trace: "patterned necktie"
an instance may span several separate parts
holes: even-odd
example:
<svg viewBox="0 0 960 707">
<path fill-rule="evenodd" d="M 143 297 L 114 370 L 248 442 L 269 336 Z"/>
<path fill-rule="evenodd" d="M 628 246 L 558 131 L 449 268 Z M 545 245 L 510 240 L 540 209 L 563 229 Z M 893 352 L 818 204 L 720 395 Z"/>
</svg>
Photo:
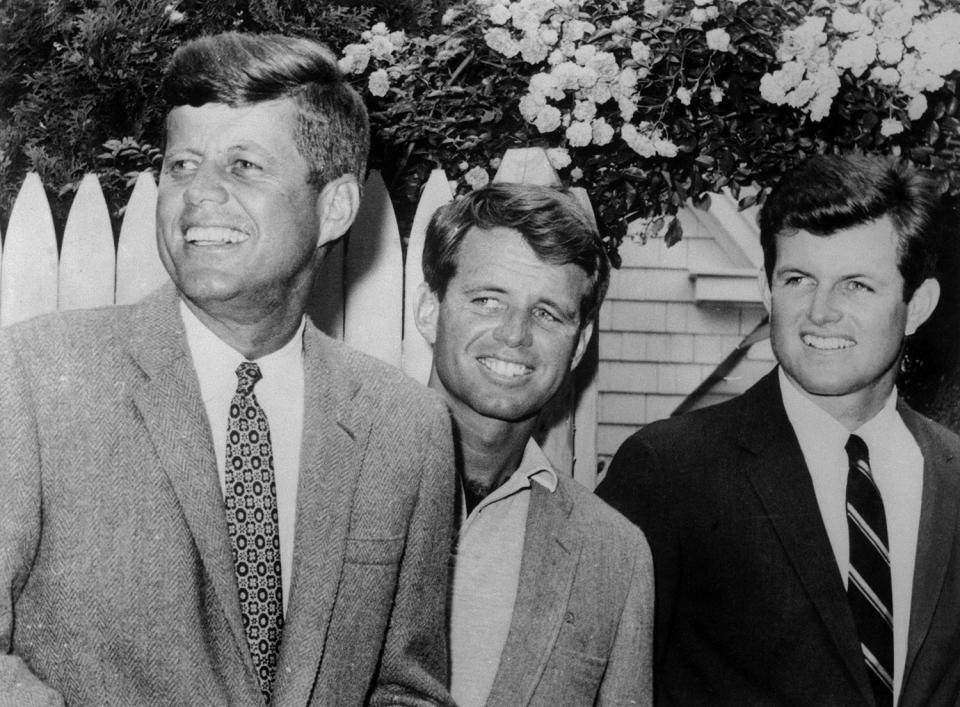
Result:
<svg viewBox="0 0 960 707">
<path fill-rule="evenodd" d="M 882 500 L 871 473 L 867 446 L 860 437 L 851 434 L 845 448 L 849 459 L 847 487 L 847 515 L 850 547 L 849 558 L 848 597 L 859 636 L 863 655 L 878 706 L 887 707 L 893 705 L 893 611 L 888 536 Z"/>
<path fill-rule="evenodd" d="M 233 543 L 233 554 L 244 628 L 262 693 L 269 704 L 283 625 L 281 567 L 272 447 L 267 419 L 253 392 L 253 387 L 262 375 L 256 363 L 244 362 L 237 367 L 238 387 L 231 401 L 227 431 L 225 501 L 228 530 Z"/>
</svg>

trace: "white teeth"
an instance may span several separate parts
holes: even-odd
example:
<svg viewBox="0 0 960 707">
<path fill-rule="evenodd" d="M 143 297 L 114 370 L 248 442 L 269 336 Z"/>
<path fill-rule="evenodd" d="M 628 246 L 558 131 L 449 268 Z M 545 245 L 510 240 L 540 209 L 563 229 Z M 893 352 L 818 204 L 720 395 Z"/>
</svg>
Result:
<svg viewBox="0 0 960 707">
<path fill-rule="evenodd" d="M 199 245 L 207 245 L 230 244 L 243 242 L 249 238 L 248 234 L 229 228 L 210 226 L 205 227 L 195 226 L 187 229 L 185 236 L 186 241 L 192 244 Z"/>
<path fill-rule="evenodd" d="M 807 334 L 802 337 L 804 344 L 820 350 L 831 350 L 844 349 L 853 346 L 854 342 L 846 338 L 838 337 L 822 337 Z"/>
<path fill-rule="evenodd" d="M 505 361 L 491 357 L 484 357 L 479 359 L 480 363 L 498 375 L 509 377 L 517 377 L 529 373 L 533 369 L 522 364 L 514 363 Z"/>
</svg>

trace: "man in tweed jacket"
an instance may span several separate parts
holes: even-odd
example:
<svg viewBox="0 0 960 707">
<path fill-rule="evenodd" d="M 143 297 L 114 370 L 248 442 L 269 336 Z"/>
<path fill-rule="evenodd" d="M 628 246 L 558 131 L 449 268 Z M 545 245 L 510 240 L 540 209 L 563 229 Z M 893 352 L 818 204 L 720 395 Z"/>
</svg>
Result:
<svg viewBox="0 0 960 707">
<path fill-rule="evenodd" d="M 607 284 L 608 264 L 594 225 L 573 196 L 551 187 L 494 183 L 438 210 L 429 225 L 422 259 L 426 284 L 420 291 L 416 325 L 434 347 L 430 385 L 442 393 L 451 411 L 457 441 L 461 510 L 451 604 L 451 692 L 460 707 L 602 706 L 651 704 L 652 674 L 653 568 L 649 549 L 641 532 L 577 482 L 557 473 L 532 437 L 539 414 L 583 356 Z"/>
<path fill-rule="evenodd" d="M 327 339 L 303 317 L 310 286 L 327 245 L 346 233 L 356 213 L 367 145 L 366 117 L 361 101 L 343 81 L 328 51 L 312 42 L 281 37 L 228 34 L 194 41 L 177 51 L 163 85 L 170 108 L 158 206 L 158 246 L 174 283 L 136 305 L 44 317 L 5 329 L 0 336 L 0 577 L 0 705 L 281 705 L 450 704 L 446 689 L 445 596 L 453 495 L 449 422 L 441 402 L 394 370 Z M 248 491 L 226 466 L 241 458 L 224 445 L 228 421 L 241 403 L 270 427 L 255 464 L 275 467 L 275 478 Z M 228 512 L 247 503 L 264 502 L 266 522 L 251 531 L 238 514 L 228 530 Z M 260 592 L 245 582 L 253 546 L 268 553 Z M 233 370 L 255 370 L 263 377 L 243 394 Z"/>
</svg>

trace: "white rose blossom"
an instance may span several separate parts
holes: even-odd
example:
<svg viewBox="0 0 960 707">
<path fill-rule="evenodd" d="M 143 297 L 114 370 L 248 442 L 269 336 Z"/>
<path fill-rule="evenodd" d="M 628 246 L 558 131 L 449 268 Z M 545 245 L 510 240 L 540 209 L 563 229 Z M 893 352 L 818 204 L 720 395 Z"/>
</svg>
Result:
<svg viewBox="0 0 960 707">
<path fill-rule="evenodd" d="M 603 146 L 609 144 L 613 139 L 615 132 L 613 128 L 603 117 L 595 119 L 591 124 L 592 132 L 592 141 L 594 145 Z"/>
<path fill-rule="evenodd" d="M 574 147 L 582 147 L 590 144 L 592 140 L 592 129 L 589 123 L 582 121 L 574 121 L 566 128 L 565 135 L 570 145 Z"/>
<path fill-rule="evenodd" d="M 553 106 L 546 105 L 539 110 L 533 123 L 540 133 L 548 133 L 553 131 L 560 127 L 562 116 L 560 110 Z"/>
<path fill-rule="evenodd" d="M 651 50 L 648 45 L 641 41 L 636 41 L 631 44 L 631 54 L 634 61 L 642 64 L 650 61 L 652 54 Z"/>
<path fill-rule="evenodd" d="M 882 85 L 891 86 L 895 86 L 899 84 L 900 77 L 899 73 L 896 69 L 889 67 L 878 67 L 873 68 L 869 76 L 870 80 L 874 81 Z"/>
<path fill-rule="evenodd" d="M 511 14 L 509 9 L 501 5 L 497 5 L 489 9 L 488 16 L 491 22 L 496 25 L 503 25 L 511 20 Z"/>
<path fill-rule="evenodd" d="M 904 128 L 903 124 L 898 120 L 894 118 L 886 118 L 881 122 L 880 133 L 884 136 L 892 136 L 903 132 Z"/>
<path fill-rule="evenodd" d="M 500 54 L 508 58 L 516 56 L 520 51 L 520 46 L 518 42 L 514 40 L 509 31 L 502 27 L 495 27 L 487 31 L 484 35 L 484 40 L 489 47 Z"/>
<path fill-rule="evenodd" d="M 912 98 L 908 104 L 907 109 L 908 117 L 912 120 L 917 120 L 923 116 L 927 109 L 928 103 L 926 96 L 923 94 L 918 94 Z"/>
<path fill-rule="evenodd" d="M 730 50 L 731 40 L 730 36 L 725 29 L 720 28 L 716 28 L 706 32 L 706 41 L 708 48 L 714 51 L 726 52 Z"/>
<path fill-rule="evenodd" d="M 379 97 L 385 96 L 389 89 L 389 77 L 385 69 L 380 69 L 371 73 L 368 79 L 368 89 L 372 95 Z"/>
<path fill-rule="evenodd" d="M 557 170 L 563 169 L 571 164 L 572 160 L 567 149 L 556 147 L 545 149 L 548 160 L 553 168 Z"/>
<path fill-rule="evenodd" d="M 585 121 L 589 121 L 593 119 L 596 114 L 596 105 L 593 101 L 583 100 L 576 103 L 573 110 L 573 117 L 578 120 Z"/>
<path fill-rule="evenodd" d="M 469 169 L 464 175 L 464 181 L 473 189 L 479 189 L 489 184 L 490 180 L 488 172 L 483 167 L 476 166 Z"/>
</svg>

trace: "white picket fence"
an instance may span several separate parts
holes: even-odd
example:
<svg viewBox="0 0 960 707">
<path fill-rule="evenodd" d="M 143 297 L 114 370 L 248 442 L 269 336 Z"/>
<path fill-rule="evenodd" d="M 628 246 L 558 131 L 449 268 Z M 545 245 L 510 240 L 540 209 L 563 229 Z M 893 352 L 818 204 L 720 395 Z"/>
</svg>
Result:
<svg viewBox="0 0 960 707">
<path fill-rule="evenodd" d="M 83 177 L 66 221 L 59 260 L 52 215 L 38 175 L 27 175 L 15 202 L 0 252 L 0 327 L 48 312 L 135 302 L 169 279 L 156 250 L 155 221 L 156 185 L 150 172 L 139 176 L 125 212 L 116 248 L 103 193 L 95 174 Z M 412 308 L 418 286 L 423 280 L 420 262 L 427 223 L 436 208 L 454 198 L 446 174 L 438 168 L 426 183 L 415 215 L 404 261 L 396 217 L 382 178 L 374 171 L 367 181 L 359 215 L 349 235 L 328 252 L 309 312 L 324 331 L 359 349 L 396 366 L 421 383 L 428 381 L 432 352 L 413 324 Z M 596 451 L 597 397 L 595 375 L 581 376 L 559 395 L 548 419 L 557 420 L 543 433 L 545 450 L 556 465 L 592 489 L 595 484 L 597 455 Z M 560 183 L 542 148 L 509 150 L 504 156 L 494 180 L 554 185 Z M 579 189 L 578 196 L 589 210 L 586 193 Z"/>
</svg>

